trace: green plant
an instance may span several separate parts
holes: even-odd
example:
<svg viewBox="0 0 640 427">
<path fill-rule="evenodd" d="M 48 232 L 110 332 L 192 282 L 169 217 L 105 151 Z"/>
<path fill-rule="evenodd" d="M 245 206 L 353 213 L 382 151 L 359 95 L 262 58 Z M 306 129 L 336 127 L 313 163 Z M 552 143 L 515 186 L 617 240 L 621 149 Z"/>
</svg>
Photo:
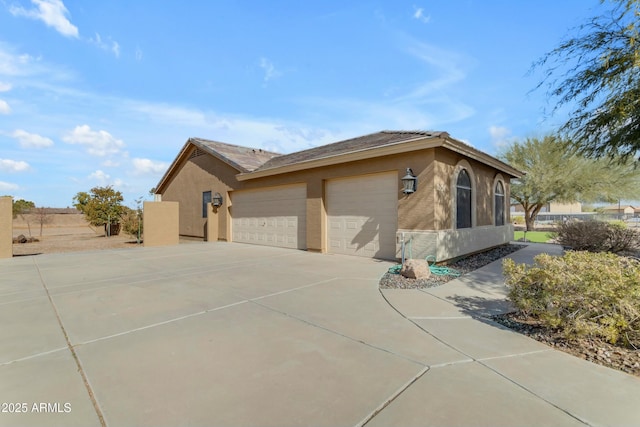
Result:
<svg viewBox="0 0 640 427">
<path fill-rule="evenodd" d="M 119 224 L 123 209 L 122 202 L 124 199 L 121 192 L 115 190 L 110 186 L 105 187 L 95 187 L 90 190 L 90 193 L 82 192 L 77 193 L 74 197 L 74 207 L 83 213 L 91 225 L 96 226 L 104 226 L 105 230 L 105 235 L 112 234 L 107 232 L 107 225 L 110 225 L 109 230 L 114 230 L 113 224 Z"/>
<path fill-rule="evenodd" d="M 609 252 L 618 253 L 628 251 L 632 251 L 640 248 L 640 235 L 637 231 L 627 228 L 625 224 L 591 221 L 571 221 L 557 224 L 555 236 L 559 244 L 569 247 L 575 250 L 584 250 L 592 252 Z"/>
<path fill-rule="evenodd" d="M 512 216 L 512 220 L 513 224 L 520 225 L 524 225 L 525 223 L 524 217 L 522 216 Z"/>
<path fill-rule="evenodd" d="M 124 206 L 124 213 L 122 216 L 122 228 L 125 233 L 133 237 L 142 238 L 143 232 L 143 211 L 141 203 L 141 199 L 136 200 L 137 204 L 137 209 L 132 209 Z"/>
<path fill-rule="evenodd" d="M 542 254 L 535 257 L 533 266 L 517 264 L 511 259 L 503 260 L 503 271 L 508 289 L 508 298 L 522 314 L 537 319 L 548 327 L 560 330 L 568 337 L 594 336 L 602 338 L 612 343 L 621 341 L 628 345 L 640 346 L 640 261 L 608 253 L 593 253 L 582 251 L 569 251 L 564 256 L 559 257 Z"/>
</svg>

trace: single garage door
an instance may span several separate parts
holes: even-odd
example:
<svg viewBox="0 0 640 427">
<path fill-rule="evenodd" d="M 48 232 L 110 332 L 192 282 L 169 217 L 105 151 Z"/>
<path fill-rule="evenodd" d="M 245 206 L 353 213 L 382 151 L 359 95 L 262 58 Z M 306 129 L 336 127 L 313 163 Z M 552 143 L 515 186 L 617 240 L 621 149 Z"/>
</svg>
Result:
<svg viewBox="0 0 640 427">
<path fill-rule="evenodd" d="M 396 247 L 395 242 L 397 227 L 398 184 L 397 172 L 326 181 L 326 192 L 328 227 L 327 233 L 328 247 L 328 252 L 386 259 L 396 259 Z"/>
<path fill-rule="evenodd" d="M 231 193 L 232 206 L 231 210 L 232 220 L 232 235 L 233 241 L 238 242 L 301 249 L 306 249 L 306 185 L 296 185 L 294 186 L 278 187 L 258 190 L 238 191 Z"/>
</svg>

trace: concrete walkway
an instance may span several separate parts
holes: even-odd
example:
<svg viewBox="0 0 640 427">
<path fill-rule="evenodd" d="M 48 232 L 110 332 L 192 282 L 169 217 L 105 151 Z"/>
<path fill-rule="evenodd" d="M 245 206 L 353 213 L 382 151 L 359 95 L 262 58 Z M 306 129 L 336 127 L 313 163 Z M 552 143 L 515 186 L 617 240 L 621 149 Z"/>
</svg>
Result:
<svg viewBox="0 0 640 427">
<path fill-rule="evenodd" d="M 574 358 L 484 320 L 484 316 L 505 309 L 499 262 L 437 288 L 422 290 L 378 290 L 378 280 L 391 264 L 374 260 L 228 243 L 200 244 L 14 258 L 0 262 L 0 425 L 216 426 L 487 425 L 640 425 L 640 379 Z M 511 256 L 524 262 L 546 246 L 532 245 Z"/>
</svg>

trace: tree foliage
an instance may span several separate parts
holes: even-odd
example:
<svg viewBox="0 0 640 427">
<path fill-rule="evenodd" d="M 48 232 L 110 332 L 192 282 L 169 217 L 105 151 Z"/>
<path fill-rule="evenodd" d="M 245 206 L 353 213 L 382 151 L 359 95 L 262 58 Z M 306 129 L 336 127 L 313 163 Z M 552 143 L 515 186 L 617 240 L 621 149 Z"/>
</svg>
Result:
<svg viewBox="0 0 640 427">
<path fill-rule="evenodd" d="M 12 208 L 13 216 L 14 220 L 18 215 L 22 216 L 28 213 L 35 208 L 34 202 L 21 199 L 17 200 L 14 200 Z"/>
<path fill-rule="evenodd" d="M 621 160 L 611 161 L 604 159 L 590 159 L 566 149 L 567 143 L 554 136 L 546 136 L 542 138 L 529 138 L 522 142 L 516 142 L 506 149 L 499 157 L 517 169 L 525 172 L 525 176 L 511 182 L 511 198 L 524 207 L 527 230 L 531 230 L 538 214 L 550 202 L 574 202 L 605 201 L 610 202 L 623 198 L 635 198 L 640 193 L 640 170 L 636 170 L 631 162 L 626 162 Z"/>
<path fill-rule="evenodd" d="M 605 157 L 636 158 L 640 149 L 640 55 L 640 0 L 600 0 L 604 4 L 611 5 L 606 12 L 592 18 L 576 29 L 576 35 L 563 41 L 559 45 L 534 64 L 534 68 L 546 68 L 545 76 L 539 86 L 546 86 L 548 95 L 555 100 L 554 112 L 565 106 L 572 109 L 570 116 L 560 130 L 578 153 L 595 158 Z"/>
<path fill-rule="evenodd" d="M 119 224 L 123 211 L 123 207 L 122 203 L 124 199 L 121 192 L 115 190 L 110 186 L 105 187 L 95 187 L 90 190 L 90 193 L 84 192 L 78 192 L 74 198 L 74 207 L 84 214 L 91 225 L 96 226 L 104 226 L 106 233 L 107 224 Z"/>
</svg>

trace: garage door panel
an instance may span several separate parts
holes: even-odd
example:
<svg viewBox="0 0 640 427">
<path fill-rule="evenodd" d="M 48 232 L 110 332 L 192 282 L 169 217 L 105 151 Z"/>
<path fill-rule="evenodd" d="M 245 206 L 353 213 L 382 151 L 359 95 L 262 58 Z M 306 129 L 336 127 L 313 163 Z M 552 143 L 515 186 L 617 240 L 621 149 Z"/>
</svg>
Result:
<svg viewBox="0 0 640 427">
<path fill-rule="evenodd" d="M 396 173 L 388 173 L 328 181 L 326 186 L 328 226 L 327 234 L 328 248 L 329 252 L 390 259 L 395 258 L 395 236 L 397 228 L 397 201 L 398 193 Z"/>
<path fill-rule="evenodd" d="M 241 242 L 302 249 L 306 249 L 306 186 L 300 185 L 259 190 L 232 192 L 232 235 L 234 241 Z"/>
</svg>

